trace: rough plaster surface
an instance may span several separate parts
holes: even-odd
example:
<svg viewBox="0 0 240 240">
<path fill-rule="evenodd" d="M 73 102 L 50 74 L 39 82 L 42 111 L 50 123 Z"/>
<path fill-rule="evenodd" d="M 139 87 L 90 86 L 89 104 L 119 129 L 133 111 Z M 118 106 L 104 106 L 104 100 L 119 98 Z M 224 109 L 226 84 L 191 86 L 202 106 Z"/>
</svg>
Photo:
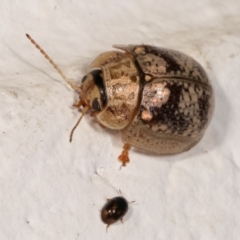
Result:
<svg viewBox="0 0 240 240">
<path fill-rule="evenodd" d="M 239 103 L 240 75 L 240 0 L 162 1 L 147 0 L 119 1 L 115 0 L 71 1 L 29 1 L 8 1 L 0 0 L 0 50 L 1 54 L 0 63 L 0 240 L 42 240 L 113 239 L 210 240 L 238 240 L 240 235 L 240 146 L 240 107 Z M 191 55 L 205 67 L 214 87 L 216 104 L 214 116 L 210 126 L 201 142 L 191 151 L 179 155 L 164 157 L 144 154 L 135 150 L 130 152 L 131 162 L 126 168 L 119 169 L 120 164 L 117 159 L 122 147 L 120 132 L 109 131 L 98 126 L 89 115 L 84 118 L 75 133 L 73 143 L 69 143 L 69 134 L 80 113 L 71 107 L 77 96 L 26 38 L 24 33 L 29 33 L 59 65 L 66 75 L 78 83 L 86 72 L 92 59 L 102 52 L 110 50 L 113 44 L 149 44 L 177 49 Z M 105 197 L 116 197 L 118 188 L 129 201 L 134 200 L 126 217 L 124 225 L 120 223 L 111 226 L 106 234 L 105 225 L 101 222 L 99 210 L 105 202 Z"/>
</svg>

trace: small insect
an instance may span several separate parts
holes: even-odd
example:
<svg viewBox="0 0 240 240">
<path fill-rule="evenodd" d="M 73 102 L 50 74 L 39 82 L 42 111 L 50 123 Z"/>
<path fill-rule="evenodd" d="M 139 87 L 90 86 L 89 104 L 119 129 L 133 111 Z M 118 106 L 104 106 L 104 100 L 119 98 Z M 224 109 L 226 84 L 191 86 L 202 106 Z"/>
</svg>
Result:
<svg viewBox="0 0 240 240">
<path fill-rule="evenodd" d="M 70 81 L 65 76 L 53 61 L 27 33 L 27 36 L 30 40 L 41 52 L 55 68 L 67 83 L 75 90 L 79 92 L 79 100 L 74 106 L 78 108 L 82 108 L 82 114 L 70 134 L 70 143 L 72 140 L 73 133 L 83 117 L 86 113 L 90 113 L 100 125 L 110 129 L 120 130 L 122 134 L 122 140 L 124 144 L 122 152 L 118 158 L 124 167 L 129 161 L 128 152 L 132 146 L 148 152 L 160 154 L 174 154 L 183 152 L 189 150 L 201 140 L 211 120 L 214 108 L 214 95 L 213 90 L 206 73 L 199 63 L 192 58 L 178 51 L 146 45 L 114 46 L 123 51 L 111 51 L 103 53 L 96 58 L 92 63 L 90 72 L 82 78 L 81 86 L 77 86 Z"/>
<path fill-rule="evenodd" d="M 119 196 L 111 199 L 107 199 L 107 202 L 103 207 L 101 211 L 101 218 L 104 223 L 107 224 L 106 231 L 110 225 L 118 221 L 119 219 L 123 223 L 122 219 L 127 212 L 128 210 L 128 203 L 126 199 L 121 196 Z"/>
</svg>

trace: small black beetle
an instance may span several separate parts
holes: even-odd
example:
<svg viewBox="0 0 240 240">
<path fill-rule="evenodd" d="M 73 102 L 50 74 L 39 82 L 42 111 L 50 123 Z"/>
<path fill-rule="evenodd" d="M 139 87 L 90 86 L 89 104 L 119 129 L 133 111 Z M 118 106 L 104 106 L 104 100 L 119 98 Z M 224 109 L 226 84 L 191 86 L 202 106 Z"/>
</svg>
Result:
<svg viewBox="0 0 240 240">
<path fill-rule="evenodd" d="M 107 198 L 107 202 L 103 207 L 101 211 L 101 218 L 103 222 L 107 224 L 107 226 L 106 230 L 112 224 L 120 220 L 122 221 L 123 216 L 127 213 L 128 209 L 128 203 L 126 199 L 122 197 L 114 197 L 116 198 L 108 199 Z"/>
</svg>

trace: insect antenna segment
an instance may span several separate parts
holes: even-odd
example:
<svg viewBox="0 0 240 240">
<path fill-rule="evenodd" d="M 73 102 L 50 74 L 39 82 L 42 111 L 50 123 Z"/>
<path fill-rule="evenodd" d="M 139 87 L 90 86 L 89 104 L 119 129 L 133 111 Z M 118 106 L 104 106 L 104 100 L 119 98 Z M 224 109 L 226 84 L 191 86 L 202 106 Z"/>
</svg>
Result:
<svg viewBox="0 0 240 240">
<path fill-rule="evenodd" d="M 80 87 L 77 86 L 72 83 L 63 73 L 57 65 L 49 56 L 32 38 L 29 34 L 26 34 L 26 36 L 31 42 L 44 56 L 56 70 L 67 83 L 68 84 L 72 87 L 71 88 L 79 92 L 80 92 Z M 78 108 L 83 107 L 82 114 L 81 116 L 73 128 L 70 135 L 70 143 L 72 140 L 73 134 L 75 130 L 79 124 L 84 115 L 86 114 L 90 107 L 89 106 L 85 106 L 84 102 L 81 99 L 78 103 L 73 105 L 73 106 Z"/>
<path fill-rule="evenodd" d="M 67 78 L 59 68 L 57 65 L 49 56 L 32 38 L 29 34 L 26 34 L 26 36 L 31 42 L 45 57 L 56 70 L 61 76 L 71 87 L 72 88 L 75 90 L 80 91 L 80 88 L 72 83 L 71 81 L 67 79 Z"/>
<path fill-rule="evenodd" d="M 70 134 L 70 138 L 69 141 L 72 142 L 72 140 L 73 134 L 75 130 L 79 124 L 85 114 L 86 114 L 90 107 L 89 106 L 85 106 L 82 111 L 82 114 L 77 122 L 73 128 Z"/>
</svg>

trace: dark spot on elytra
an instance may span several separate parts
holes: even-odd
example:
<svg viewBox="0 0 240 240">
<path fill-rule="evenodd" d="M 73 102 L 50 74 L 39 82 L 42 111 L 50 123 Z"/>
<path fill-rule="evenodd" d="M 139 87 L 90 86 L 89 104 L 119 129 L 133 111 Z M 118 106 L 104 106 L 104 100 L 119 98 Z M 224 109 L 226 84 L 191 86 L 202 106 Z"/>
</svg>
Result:
<svg viewBox="0 0 240 240">
<path fill-rule="evenodd" d="M 167 73 L 172 72 L 176 72 L 178 71 L 183 72 L 184 68 L 179 64 L 175 61 L 171 53 L 168 52 L 170 51 L 163 51 L 165 50 L 160 51 L 156 48 L 152 47 L 147 49 L 148 50 L 147 52 L 151 54 L 153 54 L 162 58 L 166 61 L 167 65 L 166 69 Z M 149 62 L 145 62 L 148 64 L 149 64 Z M 157 65 L 156 67 L 158 67 Z"/>
<path fill-rule="evenodd" d="M 163 104 L 160 108 L 158 107 L 151 107 L 150 110 L 153 115 L 153 119 L 147 122 L 142 121 L 151 127 L 156 125 L 157 124 L 165 124 L 169 127 L 167 128 L 170 129 L 174 132 L 176 131 L 180 134 L 182 134 L 188 127 L 190 123 L 190 121 L 186 120 L 186 116 L 178 111 L 179 107 L 179 103 L 183 86 L 181 86 L 166 84 L 168 85 L 165 87 L 169 89 L 171 93 L 169 98 L 166 104 Z M 144 110 L 143 106 L 141 110 Z"/>
</svg>

